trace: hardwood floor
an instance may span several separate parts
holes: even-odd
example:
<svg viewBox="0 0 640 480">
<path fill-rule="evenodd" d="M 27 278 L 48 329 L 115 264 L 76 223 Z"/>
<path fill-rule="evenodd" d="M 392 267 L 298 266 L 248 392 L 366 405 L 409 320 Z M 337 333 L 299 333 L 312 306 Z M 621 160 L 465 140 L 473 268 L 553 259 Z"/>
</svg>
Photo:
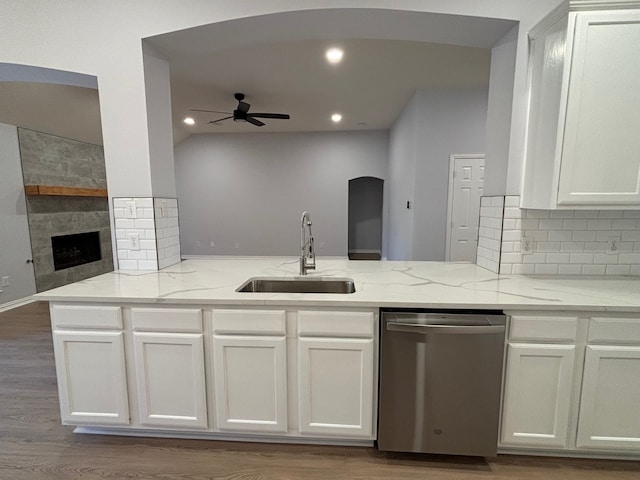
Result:
<svg viewBox="0 0 640 480">
<path fill-rule="evenodd" d="M 334 447 L 100 436 L 73 434 L 72 428 L 60 425 L 51 335 L 47 303 L 36 303 L 0 314 L 0 480 L 81 479 L 241 480 L 310 479 L 427 479 L 431 480 L 474 479 L 557 480 L 640 479 L 640 462 L 561 459 L 502 455 L 487 461 L 456 457 L 383 454 L 372 448 Z"/>
</svg>

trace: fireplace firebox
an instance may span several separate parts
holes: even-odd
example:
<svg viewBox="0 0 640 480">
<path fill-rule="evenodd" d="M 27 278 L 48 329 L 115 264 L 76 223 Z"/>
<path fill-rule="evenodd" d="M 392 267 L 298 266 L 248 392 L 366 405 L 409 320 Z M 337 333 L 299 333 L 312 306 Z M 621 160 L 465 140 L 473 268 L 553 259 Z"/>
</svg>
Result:
<svg viewBox="0 0 640 480">
<path fill-rule="evenodd" d="M 99 231 L 89 232 L 51 237 L 54 265 L 54 270 L 60 270 L 101 260 L 101 255 L 100 236 Z"/>
</svg>

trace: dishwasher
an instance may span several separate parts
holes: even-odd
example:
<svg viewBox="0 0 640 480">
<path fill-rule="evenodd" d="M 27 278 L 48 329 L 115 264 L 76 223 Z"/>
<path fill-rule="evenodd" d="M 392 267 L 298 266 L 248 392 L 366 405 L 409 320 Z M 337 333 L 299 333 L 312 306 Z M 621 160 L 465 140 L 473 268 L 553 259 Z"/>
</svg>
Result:
<svg viewBox="0 0 640 480">
<path fill-rule="evenodd" d="M 500 311 L 457 310 L 439 311 L 410 311 L 381 309 L 379 409 L 377 446 L 380 451 L 412 452 L 477 456 L 495 456 L 497 452 L 498 430 L 506 316 Z"/>
</svg>

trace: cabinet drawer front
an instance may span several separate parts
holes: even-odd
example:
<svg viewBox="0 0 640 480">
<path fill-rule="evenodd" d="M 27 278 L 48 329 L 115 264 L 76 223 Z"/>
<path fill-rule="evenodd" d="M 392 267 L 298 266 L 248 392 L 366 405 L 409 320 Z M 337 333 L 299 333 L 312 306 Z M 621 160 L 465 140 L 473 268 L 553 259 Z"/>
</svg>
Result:
<svg viewBox="0 0 640 480">
<path fill-rule="evenodd" d="M 198 333 L 202 332 L 202 314 L 201 309 L 161 308 L 132 308 L 132 326 L 135 331 L 140 331 L 159 332 Z"/>
<path fill-rule="evenodd" d="M 589 326 L 588 343 L 640 344 L 640 318 L 622 318 L 592 317 Z"/>
<path fill-rule="evenodd" d="M 122 329 L 123 327 L 121 308 L 117 306 L 96 306 L 78 305 L 52 304 L 51 309 L 52 324 L 55 329 L 77 328 L 84 329 Z"/>
<path fill-rule="evenodd" d="M 511 321 L 509 339 L 513 341 L 533 342 L 540 341 L 565 342 L 574 342 L 576 338 L 578 321 L 577 317 L 547 316 L 527 316 L 513 315 Z"/>
<path fill-rule="evenodd" d="M 286 312 L 283 310 L 213 310 L 213 332 L 216 334 L 246 334 L 269 335 L 286 335 Z"/>
<path fill-rule="evenodd" d="M 341 312 L 319 311 L 300 311 L 298 314 L 298 335 L 312 337 L 348 337 L 373 338 L 374 334 L 374 312 Z"/>
</svg>

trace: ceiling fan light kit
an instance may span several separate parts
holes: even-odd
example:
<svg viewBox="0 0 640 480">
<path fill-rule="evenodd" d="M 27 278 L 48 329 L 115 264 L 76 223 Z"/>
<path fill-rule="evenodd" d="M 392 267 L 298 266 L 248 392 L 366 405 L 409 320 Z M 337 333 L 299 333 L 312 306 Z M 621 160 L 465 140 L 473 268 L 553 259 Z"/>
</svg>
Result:
<svg viewBox="0 0 640 480">
<path fill-rule="evenodd" d="M 250 123 L 255 126 L 260 127 L 266 124 L 257 118 L 274 119 L 290 119 L 290 114 L 272 113 L 249 113 L 250 106 L 251 105 L 244 101 L 245 95 L 242 93 L 235 93 L 234 98 L 239 102 L 235 110 L 234 108 L 233 113 L 208 110 L 195 109 L 191 109 L 191 111 L 195 111 L 211 113 L 221 113 L 229 115 L 207 123 L 216 125 L 225 120 L 231 119 L 235 122 L 243 122 Z"/>
</svg>

